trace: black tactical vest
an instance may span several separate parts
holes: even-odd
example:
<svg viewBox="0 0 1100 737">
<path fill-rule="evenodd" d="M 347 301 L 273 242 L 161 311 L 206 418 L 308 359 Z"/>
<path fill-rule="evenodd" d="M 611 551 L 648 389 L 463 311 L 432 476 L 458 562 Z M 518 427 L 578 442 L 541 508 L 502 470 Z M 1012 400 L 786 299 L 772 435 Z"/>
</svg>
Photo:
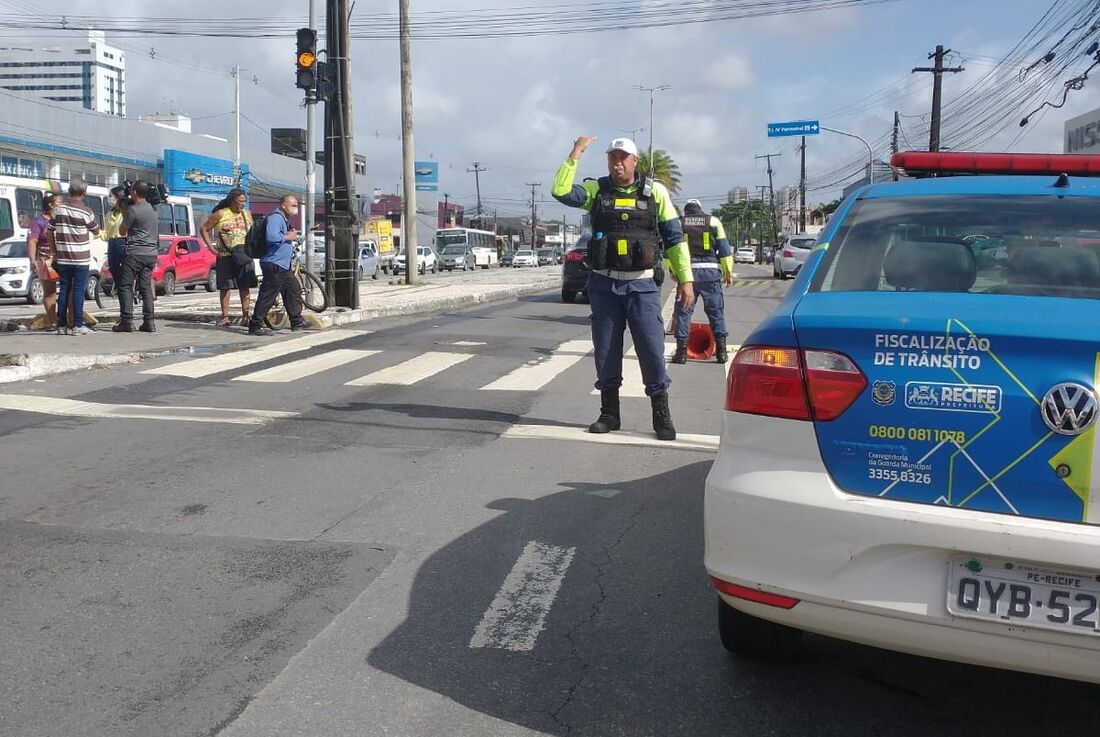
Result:
<svg viewBox="0 0 1100 737">
<path fill-rule="evenodd" d="M 645 196 L 640 190 L 631 194 L 616 193 L 608 177 L 599 179 L 599 188 L 591 210 L 592 236 L 589 249 L 589 259 L 593 268 L 598 270 L 641 271 L 653 268 L 657 263 L 660 250 L 660 238 L 658 233 L 657 204 L 653 196 Z"/>
<path fill-rule="evenodd" d="M 710 217 L 706 215 L 685 215 L 681 219 L 683 229 L 690 253 L 693 262 L 710 261 L 717 261 L 716 241 L 710 223 Z"/>
</svg>

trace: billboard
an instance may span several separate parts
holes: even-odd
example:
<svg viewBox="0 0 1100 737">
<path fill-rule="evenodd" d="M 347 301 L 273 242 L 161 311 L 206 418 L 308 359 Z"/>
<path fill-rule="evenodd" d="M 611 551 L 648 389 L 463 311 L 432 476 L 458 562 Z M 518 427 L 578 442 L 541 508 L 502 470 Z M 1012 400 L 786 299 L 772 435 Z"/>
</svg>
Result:
<svg viewBox="0 0 1100 737">
<path fill-rule="evenodd" d="M 1069 120 L 1065 123 L 1064 144 L 1064 153 L 1070 154 L 1085 153 L 1100 153 L 1100 108 Z"/>
<path fill-rule="evenodd" d="M 228 190 L 235 186 L 233 164 L 231 160 L 220 159 L 184 151 L 171 149 L 164 149 L 164 182 L 172 194 L 201 194 L 219 198 L 225 195 Z M 248 164 L 241 163 L 241 188 L 248 190 L 249 176 Z"/>
</svg>

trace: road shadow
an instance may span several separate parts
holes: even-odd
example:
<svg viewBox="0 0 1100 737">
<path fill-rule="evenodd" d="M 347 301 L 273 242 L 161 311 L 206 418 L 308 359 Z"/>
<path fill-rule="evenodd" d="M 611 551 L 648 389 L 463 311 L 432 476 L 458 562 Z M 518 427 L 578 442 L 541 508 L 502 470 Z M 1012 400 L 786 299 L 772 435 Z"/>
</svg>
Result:
<svg viewBox="0 0 1100 737">
<path fill-rule="evenodd" d="M 535 321 L 582 326 L 590 326 L 590 318 L 588 314 L 583 315 L 547 316 L 513 316 L 518 320 Z"/>
<path fill-rule="evenodd" d="M 753 735 L 917 736 L 1082 733 L 1094 725 L 1094 686 L 919 659 L 809 635 L 801 659 L 790 665 L 759 664 L 734 659 L 721 648 L 716 632 L 715 599 L 702 570 L 702 487 L 710 462 L 701 462 L 645 478 L 575 478 L 560 484 L 562 490 L 537 500 L 501 499 L 488 506 L 503 514 L 433 554 L 416 574 L 406 620 L 368 655 L 369 665 L 491 717 L 550 735 L 686 737 Z M 526 651 L 471 647 L 471 637 L 517 559 L 530 541 L 576 551 L 534 648 Z M 518 621 L 521 628 L 531 623 L 530 613 Z"/>
<path fill-rule="evenodd" d="M 574 427 L 574 424 L 553 420 L 533 418 L 518 413 L 499 411 L 482 408 L 470 408 L 450 406 L 402 403 L 352 402 L 342 403 L 317 403 L 317 407 L 333 412 L 346 413 L 380 412 L 403 415 L 415 419 L 429 419 L 456 420 L 467 422 L 497 423 L 507 425 L 525 424 L 564 427 Z"/>
</svg>

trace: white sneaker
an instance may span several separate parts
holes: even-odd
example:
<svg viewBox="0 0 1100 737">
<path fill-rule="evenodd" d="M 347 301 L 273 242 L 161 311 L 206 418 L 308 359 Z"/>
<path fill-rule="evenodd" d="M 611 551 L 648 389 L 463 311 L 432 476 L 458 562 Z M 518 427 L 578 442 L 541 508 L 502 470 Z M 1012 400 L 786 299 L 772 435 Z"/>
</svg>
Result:
<svg viewBox="0 0 1100 737">
<path fill-rule="evenodd" d="M 56 330 L 56 334 L 60 336 L 61 335 L 70 335 L 70 328 L 66 327 L 58 327 Z"/>
<path fill-rule="evenodd" d="M 87 335 L 93 332 L 91 329 L 85 326 L 79 326 L 71 329 L 70 335 L 77 336 L 82 336 Z"/>
</svg>

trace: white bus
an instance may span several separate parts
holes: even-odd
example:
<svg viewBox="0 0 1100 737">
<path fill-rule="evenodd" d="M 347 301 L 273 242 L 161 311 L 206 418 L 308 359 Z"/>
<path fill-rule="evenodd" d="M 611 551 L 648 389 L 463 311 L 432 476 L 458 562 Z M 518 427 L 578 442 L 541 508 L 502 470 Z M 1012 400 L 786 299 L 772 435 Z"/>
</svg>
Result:
<svg viewBox="0 0 1100 737">
<path fill-rule="evenodd" d="M 475 263 L 485 269 L 499 262 L 495 232 L 465 228 L 445 228 L 437 231 L 435 238 L 435 249 L 438 253 L 443 247 L 455 245 L 468 245 L 475 257 Z"/>
</svg>

